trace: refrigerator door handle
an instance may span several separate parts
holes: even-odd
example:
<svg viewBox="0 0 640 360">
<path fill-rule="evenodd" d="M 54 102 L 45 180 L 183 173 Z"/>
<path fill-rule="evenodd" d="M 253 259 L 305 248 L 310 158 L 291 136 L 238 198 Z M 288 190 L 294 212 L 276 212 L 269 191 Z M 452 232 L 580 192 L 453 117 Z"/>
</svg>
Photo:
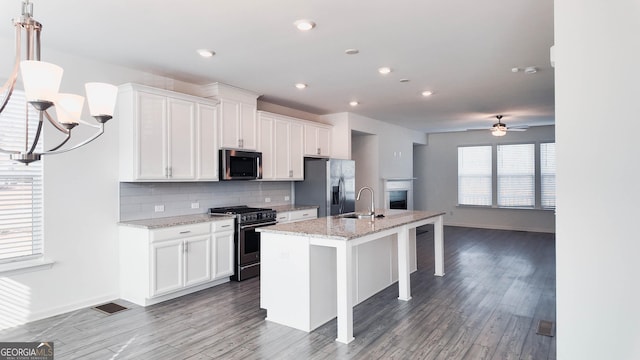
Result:
<svg viewBox="0 0 640 360">
<path fill-rule="evenodd" d="M 345 213 L 344 212 L 344 205 L 346 200 L 345 187 L 344 183 L 344 179 L 341 175 L 338 182 L 339 188 L 339 214 Z"/>
</svg>

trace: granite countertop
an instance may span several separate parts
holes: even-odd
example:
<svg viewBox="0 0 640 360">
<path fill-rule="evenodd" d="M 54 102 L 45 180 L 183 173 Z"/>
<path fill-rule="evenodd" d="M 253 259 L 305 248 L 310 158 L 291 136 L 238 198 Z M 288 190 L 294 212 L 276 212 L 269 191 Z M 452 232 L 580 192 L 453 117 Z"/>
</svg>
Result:
<svg viewBox="0 0 640 360">
<path fill-rule="evenodd" d="M 384 218 L 377 218 L 373 221 L 361 219 L 340 218 L 339 216 L 333 216 L 307 220 L 303 222 L 287 223 L 264 227 L 257 229 L 259 232 L 309 236 L 313 237 L 330 238 L 344 240 L 348 240 L 364 236 L 373 233 L 385 230 L 445 214 L 446 212 L 394 210 L 384 209 L 386 210 L 376 210 L 376 214 L 383 214 Z"/>
<path fill-rule="evenodd" d="M 276 211 L 277 212 L 286 212 L 302 210 L 311 209 L 316 209 L 320 207 L 316 205 L 306 205 L 286 204 L 288 205 L 283 205 L 268 207 Z"/>
<path fill-rule="evenodd" d="M 175 226 L 195 224 L 205 222 L 212 222 L 233 219 L 233 216 L 221 215 L 212 216 L 208 214 L 196 214 L 194 215 L 188 215 L 168 217 L 118 222 L 118 225 L 155 229 Z"/>
</svg>

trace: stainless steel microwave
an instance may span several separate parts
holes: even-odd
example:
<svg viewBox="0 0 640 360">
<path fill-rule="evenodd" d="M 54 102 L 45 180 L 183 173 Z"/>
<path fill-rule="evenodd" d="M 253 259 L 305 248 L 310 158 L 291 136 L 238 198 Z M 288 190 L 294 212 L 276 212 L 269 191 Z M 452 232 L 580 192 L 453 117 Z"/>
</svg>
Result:
<svg viewBox="0 0 640 360">
<path fill-rule="evenodd" d="M 219 176 L 220 180 L 253 180 L 262 178 L 262 153 L 260 152 L 233 150 L 234 149 L 220 149 L 219 166 Z"/>
</svg>

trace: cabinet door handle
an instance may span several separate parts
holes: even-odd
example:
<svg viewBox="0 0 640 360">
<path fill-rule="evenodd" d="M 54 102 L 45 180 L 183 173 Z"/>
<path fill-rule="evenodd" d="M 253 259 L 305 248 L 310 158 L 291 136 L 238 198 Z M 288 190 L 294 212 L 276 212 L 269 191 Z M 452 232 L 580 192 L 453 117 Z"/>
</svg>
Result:
<svg viewBox="0 0 640 360">
<path fill-rule="evenodd" d="M 302 217 L 309 216 L 309 214 L 307 213 L 305 213 L 301 215 L 304 216 Z"/>
<path fill-rule="evenodd" d="M 187 231 L 180 231 L 179 234 L 186 234 L 192 232 L 189 230 L 185 230 Z"/>
<path fill-rule="evenodd" d="M 293 172 L 291 169 L 289 172 L 289 177 L 293 177 Z"/>
<path fill-rule="evenodd" d="M 172 176 L 172 167 L 169 167 L 168 170 L 168 177 L 171 178 Z"/>
<path fill-rule="evenodd" d="M 231 226 L 228 224 L 226 225 L 222 225 L 221 228 L 227 228 Z"/>
<path fill-rule="evenodd" d="M 321 153 L 321 148 L 317 148 L 317 155 L 320 155 Z"/>
<path fill-rule="evenodd" d="M 184 245 L 184 251 L 186 254 L 189 250 L 189 244 L 185 242 Z"/>
</svg>

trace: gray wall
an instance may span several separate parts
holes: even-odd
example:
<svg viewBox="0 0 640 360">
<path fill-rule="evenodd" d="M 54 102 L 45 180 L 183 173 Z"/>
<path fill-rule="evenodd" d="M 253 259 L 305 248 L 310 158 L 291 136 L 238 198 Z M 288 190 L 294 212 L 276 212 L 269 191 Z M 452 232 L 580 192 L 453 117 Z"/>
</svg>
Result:
<svg viewBox="0 0 640 360">
<path fill-rule="evenodd" d="M 230 181 L 229 182 L 171 183 L 120 183 L 120 221 L 125 221 L 152 218 L 205 213 L 211 207 L 235 205 L 245 205 L 266 207 L 291 204 L 291 182 Z M 164 205 L 164 212 L 155 212 L 155 205 Z M 199 209 L 191 209 L 191 204 L 195 202 L 199 204 Z M 265 202 L 268 197 L 270 202 Z"/>
<path fill-rule="evenodd" d="M 457 147 L 463 145 L 484 145 L 514 143 L 534 141 L 554 141 L 554 126 L 544 126 L 531 128 L 524 132 L 509 132 L 505 137 L 493 137 L 489 131 L 475 131 L 428 134 L 428 145 L 418 145 L 414 147 L 414 175 L 417 179 L 414 183 L 414 205 L 417 210 L 423 210 L 446 211 L 445 224 L 449 225 L 488 228 L 545 232 L 555 232 L 555 215 L 553 211 L 545 210 L 482 208 L 457 207 Z"/>
</svg>

